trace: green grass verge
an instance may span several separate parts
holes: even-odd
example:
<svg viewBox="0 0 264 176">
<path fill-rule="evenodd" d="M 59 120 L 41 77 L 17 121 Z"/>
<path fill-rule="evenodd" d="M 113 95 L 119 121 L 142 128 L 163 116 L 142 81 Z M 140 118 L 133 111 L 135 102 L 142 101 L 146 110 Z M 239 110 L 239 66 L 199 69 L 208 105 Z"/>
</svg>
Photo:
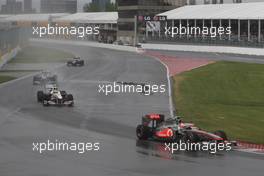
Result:
<svg viewBox="0 0 264 176">
<path fill-rule="evenodd" d="M 15 79 L 15 77 L 8 76 L 4 76 L 0 75 L 0 84 L 11 80 Z"/>
<path fill-rule="evenodd" d="M 264 143 L 264 65 L 258 64 L 239 63 L 231 62 L 219 62 L 187 72 L 183 73 L 174 77 L 174 101 L 179 115 L 182 116 L 185 121 L 191 121 L 197 124 L 197 126 L 210 131 L 220 130 L 225 130 L 229 137 L 233 139 L 238 139 L 258 143 Z"/>
<path fill-rule="evenodd" d="M 45 63 L 64 62 L 68 59 L 73 57 L 73 55 L 66 52 L 54 49 L 31 46 L 26 48 L 25 48 L 20 52 L 18 53 L 16 57 L 9 62 L 10 63 Z"/>
</svg>

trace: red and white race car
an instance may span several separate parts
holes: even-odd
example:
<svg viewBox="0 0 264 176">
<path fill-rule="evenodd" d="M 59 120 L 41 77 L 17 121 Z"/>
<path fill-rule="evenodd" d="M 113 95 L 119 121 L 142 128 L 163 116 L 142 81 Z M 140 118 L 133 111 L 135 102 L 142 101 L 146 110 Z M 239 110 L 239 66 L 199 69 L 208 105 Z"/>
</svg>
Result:
<svg viewBox="0 0 264 176">
<path fill-rule="evenodd" d="M 213 133 L 202 130 L 197 127 L 192 123 L 184 123 L 179 117 L 166 119 L 165 121 L 165 116 L 161 114 L 149 114 L 142 117 L 142 123 L 136 127 L 136 134 L 139 140 L 154 140 L 170 142 L 179 142 L 180 140 L 186 142 L 223 142 L 228 140 L 226 135 L 224 131 L 219 130 L 214 132 Z"/>
</svg>

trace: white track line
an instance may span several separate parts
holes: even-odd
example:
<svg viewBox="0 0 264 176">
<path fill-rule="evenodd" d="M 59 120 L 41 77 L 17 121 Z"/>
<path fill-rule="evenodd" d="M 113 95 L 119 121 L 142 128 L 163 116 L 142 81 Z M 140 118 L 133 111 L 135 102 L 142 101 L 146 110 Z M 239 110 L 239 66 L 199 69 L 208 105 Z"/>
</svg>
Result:
<svg viewBox="0 0 264 176">
<path fill-rule="evenodd" d="M 173 117 L 174 117 L 174 108 L 172 98 L 171 84 L 170 75 L 169 69 L 167 65 L 158 58 L 154 56 L 149 56 L 153 58 L 162 64 L 166 69 L 166 72 L 168 73 L 166 73 L 168 85 L 168 90 L 169 100 L 169 104 L 170 116 Z M 140 48 L 137 52 L 141 54 L 145 53 L 143 52 L 145 51 L 141 49 Z"/>
<path fill-rule="evenodd" d="M 172 99 L 172 94 L 171 87 L 172 89 L 171 85 L 170 74 L 168 66 L 163 62 L 159 59 L 155 57 L 154 58 L 160 62 L 160 63 L 166 67 L 167 76 L 168 86 L 169 102 L 169 108 L 171 117 L 174 117 L 174 109 Z"/>
</svg>

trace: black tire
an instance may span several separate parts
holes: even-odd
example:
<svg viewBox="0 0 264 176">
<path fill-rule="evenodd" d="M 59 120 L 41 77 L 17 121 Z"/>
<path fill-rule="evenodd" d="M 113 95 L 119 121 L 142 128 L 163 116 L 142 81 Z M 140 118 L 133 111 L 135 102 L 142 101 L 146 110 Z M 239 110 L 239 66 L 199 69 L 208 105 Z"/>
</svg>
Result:
<svg viewBox="0 0 264 176">
<path fill-rule="evenodd" d="M 149 127 L 141 125 L 138 125 L 136 129 L 136 134 L 138 138 L 138 139 L 143 140 L 147 140 L 150 136 L 151 138 Z"/>
<path fill-rule="evenodd" d="M 81 61 L 77 64 L 79 67 L 84 66 L 84 61 Z"/>
<path fill-rule="evenodd" d="M 42 102 L 44 98 L 44 92 L 42 91 L 38 91 L 37 94 L 37 100 L 38 102 Z"/>
<path fill-rule="evenodd" d="M 74 99 L 72 94 L 68 94 L 66 98 L 67 101 L 73 101 Z"/>
<path fill-rule="evenodd" d="M 171 142 L 179 142 L 181 138 L 181 136 L 177 131 L 173 131 L 173 135 L 171 139 Z"/>
<path fill-rule="evenodd" d="M 65 91 L 60 91 L 61 94 L 63 98 L 66 98 L 67 94 L 67 92 Z"/>
<path fill-rule="evenodd" d="M 72 107 L 74 106 L 74 99 L 72 94 L 68 94 L 66 98 L 67 101 L 72 101 L 72 103 L 67 106 Z"/>
<path fill-rule="evenodd" d="M 49 102 L 50 98 L 50 95 L 44 94 L 42 104 L 43 102 L 43 106 L 49 106 L 48 100 Z"/>
<path fill-rule="evenodd" d="M 44 94 L 43 99 L 44 100 L 45 100 L 49 101 L 51 97 L 52 96 L 48 94 Z"/>
<path fill-rule="evenodd" d="M 227 136 L 225 132 L 221 130 L 217 130 L 219 131 L 215 131 L 214 134 L 222 138 L 224 139 L 222 140 L 228 140 Z"/>
<path fill-rule="evenodd" d="M 183 136 L 183 141 L 186 143 L 196 143 L 200 141 L 199 137 L 195 132 L 189 131 L 185 131 L 184 135 Z"/>
</svg>

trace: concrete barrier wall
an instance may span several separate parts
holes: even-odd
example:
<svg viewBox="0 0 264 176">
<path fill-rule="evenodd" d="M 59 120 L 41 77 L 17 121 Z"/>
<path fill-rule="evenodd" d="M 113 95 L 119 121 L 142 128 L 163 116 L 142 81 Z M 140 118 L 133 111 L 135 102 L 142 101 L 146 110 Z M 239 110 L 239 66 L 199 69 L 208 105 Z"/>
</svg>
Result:
<svg viewBox="0 0 264 176">
<path fill-rule="evenodd" d="M 30 41 L 37 42 L 41 42 L 45 43 L 49 42 L 61 44 L 75 45 L 84 46 L 96 47 L 101 48 L 117 50 L 122 51 L 137 52 L 137 48 L 136 47 L 128 46 L 119 45 L 107 44 L 95 42 L 87 41 L 78 41 L 66 40 L 62 40 L 44 39 L 30 39 Z"/>
<path fill-rule="evenodd" d="M 218 46 L 208 46 L 190 45 L 181 45 L 163 44 L 142 44 L 142 48 L 145 49 L 161 50 L 180 51 L 202 52 L 219 53 L 236 54 L 249 55 L 264 56 L 264 49 L 262 48 L 248 48 L 244 47 Z"/>
<path fill-rule="evenodd" d="M 59 43 L 74 45 L 87 46 L 103 48 L 112 49 L 121 51 L 140 52 L 144 52 L 144 49 L 157 50 L 162 50 L 181 51 L 202 52 L 221 53 L 234 54 L 251 55 L 264 56 L 264 49 L 262 48 L 254 48 L 236 47 L 214 46 L 210 46 L 188 45 L 180 45 L 158 44 L 142 44 L 142 49 L 131 46 L 115 45 L 100 43 L 89 41 L 81 41 L 63 40 L 41 39 L 30 39 L 30 41 L 41 42 L 49 42 L 56 43 L 61 44 Z"/>
</svg>

